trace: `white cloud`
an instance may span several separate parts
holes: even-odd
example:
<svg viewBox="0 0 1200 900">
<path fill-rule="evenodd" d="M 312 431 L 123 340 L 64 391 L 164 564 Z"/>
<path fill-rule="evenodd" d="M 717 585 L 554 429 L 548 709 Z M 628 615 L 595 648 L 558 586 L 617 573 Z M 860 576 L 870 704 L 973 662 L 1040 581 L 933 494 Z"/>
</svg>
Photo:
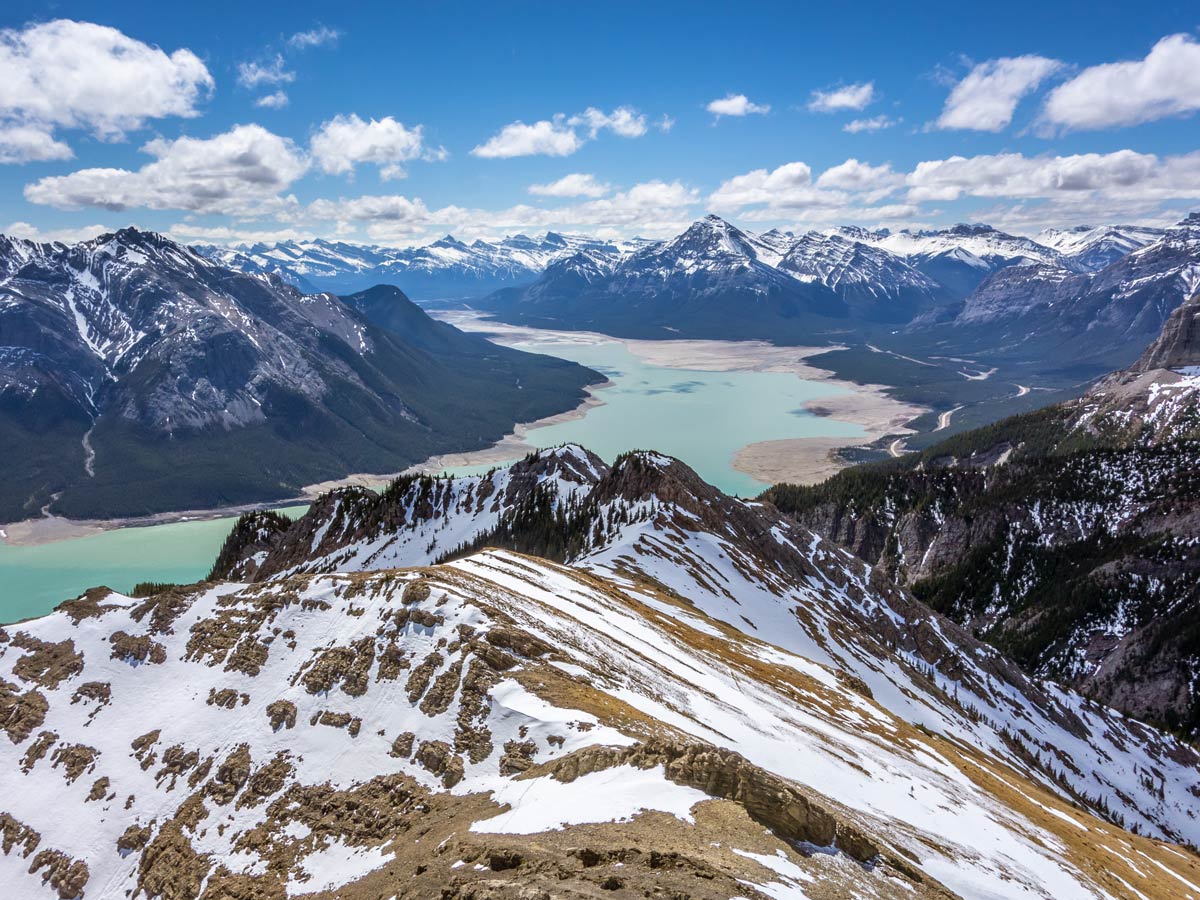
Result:
<svg viewBox="0 0 1200 900">
<path fill-rule="evenodd" d="M 1088 68 L 1052 91 L 1047 98 L 1040 119 L 1045 125 L 1069 130 L 1094 129 L 1138 124 L 1171 116 L 1185 115 L 1200 110 L 1200 43 L 1187 34 L 1176 34 L 1162 38 L 1143 60 L 1104 64 Z"/>
<path fill-rule="evenodd" d="M 612 234 L 634 232 L 647 235 L 676 233 L 690 220 L 699 197 L 698 192 L 678 182 L 651 181 L 639 184 L 611 196 L 550 209 L 522 204 L 500 210 L 471 209 L 451 206 L 430 210 L 422 200 L 398 195 L 316 200 L 299 214 L 327 226 L 332 222 L 344 233 L 350 223 L 364 225 L 371 240 L 398 243 L 412 243 L 440 230 L 450 229 L 461 235 L 496 235 L 524 229 L 577 227 L 588 231 Z"/>
<path fill-rule="evenodd" d="M 319 26 L 313 29 L 296 33 L 290 36 L 287 42 L 288 46 L 298 49 L 306 49 L 316 47 L 335 42 L 341 35 L 341 31 L 323 26 Z"/>
<path fill-rule="evenodd" d="M 601 130 L 607 129 L 622 137 L 632 138 L 643 136 L 647 132 L 646 117 L 630 107 L 621 106 L 608 115 L 593 107 L 589 107 L 584 113 L 574 116 L 567 120 L 569 125 L 574 126 L 586 127 L 589 139 L 595 139 Z"/>
<path fill-rule="evenodd" d="M 24 194 L 30 202 L 62 208 L 96 207 L 116 211 L 139 207 L 256 216 L 278 212 L 294 201 L 278 195 L 306 172 L 309 162 L 291 141 L 270 132 L 258 125 L 239 125 L 224 133 L 205 139 L 182 137 L 176 140 L 154 139 L 140 149 L 155 159 L 136 171 L 113 168 L 87 168 L 64 176 L 46 177 L 26 186 Z"/>
<path fill-rule="evenodd" d="M 664 113 L 656 123 L 655 127 L 663 133 L 669 133 L 675 125 L 675 119 Z"/>
<path fill-rule="evenodd" d="M 167 227 L 165 233 L 175 240 L 186 243 L 209 243 L 227 245 L 239 244 L 268 243 L 291 240 L 302 240 L 313 236 L 311 232 L 288 228 L 256 229 L 237 226 L 205 226 L 184 222 Z"/>
<path fill-rule="evenodd" d="M 813 90 L 808 106 L 809 111 L 828 113 L 849 110 L 860 111 L 870 104 L 875 98 L 874 82 L 865 82 L 824 90 Z"/>
<path fill-rule="evenodd" d="M 848 133 L 873 132 L 893 127 L 901 121 L 882 114 L 874 117 L 852 120 L 843 126 L 842 130 Z"/>
<path fill-rule="evenodd" d="M 609 193 L 611 189 L 609 185 L 601 183 L 591 174 L 571 173 L 553 182 L 545 184 L 534 184 L 529 186 L 528 192 L 533 195 L 565 198 L 570 197 L 586 197 L 597 198 Z"/>
<path fill-rule="evenodd" d="M 922 161 L 907 173 L 894 171 L 890 164 L 875 165 L 851 158 L 815 176 L 807 163 L 797 161 L 771 169 L 754 170 L 725 180 L 708 198 L 709 208 L 755 222 L 796 222 L 823 223 L 916 220 L 942 214 L 930 204 L 988 197 L 1021 212 L 1006 215 L 994 208 L 981 215 L 984 221 L 1021 219 L 1059 224 L 1125 218 L 1141 221 L 1177 221 L 1181 216 L 1178 208 L 1183 202 L 1200 200 L 1200 151 L 1165 157 L 1123 150 L 1107 154 L 1029 157 L 1014 153 Z"/>
<path fill-rule="evenodd" d="M 726 116 L 741 117 L 752 114 L 766 114 L 770 112 L 770 105 L 762 105 L 751 102 L 745 94 L 730 94 L 725 97 L 711 101 L 706 107 L 707 111 L 719 117 Z"/>
<path fill-rule="evenodd" d="M 1017 153 L 961 157 L 921 162 L 906 178 L 909 200 L 915 202 L 955 200 L 963 196 L 1007 198 L 1047 198 L 1071 195 L 1124 199 L 1155 200 L 1200 198 L 1200 152 L 1164 158 L 1129 150 L 1104 154 L 1089 153 L 1066 156 L 1027 157 Z"/>
<path fill-rule="evenodd" d="M 568 117 L 564 114 L 557 114 L 550 120 L 542 120 L 529 124 L 518 121 L 505 126 L 487 141 L 471 150 L 471 154 L 483 158 L 508 158 L 534 155 L 569 156 L 606 129 L 621 137 L 634 138 L 643 136 L 648 130 L 645 115 L 630 107 L 620 106 L 608 114 L 592 106 L 581 113 Z"/>
<path fill-rule="evenodd" d="M 518 121 L 505 126 L 485 143 L 472 149 L 471 154 L 483 158 L 508 158 L 532 155 L 567 156 L 577 151 L 584 143 L 574 129 L 568 125 L 560 115 L 554 121 L 542 120 L 529 125 Z"/>
<path fill-rule="evenodd" d="M 978 64 L 953 88 L 936 123 L 938 129 L 962 129 L 993 132 L 999 132 L 1010 123 L 1020 100 L 1033 91 L 1047 78 L 1063 68 L 1063 62 L 1035 55 L 1025 55 L 1020 57 L 995 59 Z"/>
<path fill-rule="evenodd" d="M 288 105 L 289 99 L 287 93 L 282 90 L 278 90 L 272 93 L 262 96 L 255 101 L 255 106 L 261 108 L 279 109 Z"/>
<path fill-rule="evenodd" d="M 365 121 L 355 114 L 338 116 L 324 123 L 312 138 L 310 146 L 315 160 L 324 172 L 332 174 L 349 174 L 358 163 L 371 163 L 380 167 L 382 177 L 386 180 L 405 177 L 403 163 L 421 157 L 425 152 L 422 126 L 408 127 L 389 116 L 382 119 Z"/>
<path fill-rule="evenodd" d="M 0 233 L 15 237 L 38 242 L 59 242 L 67 244 L 73 244 L 94 238 L 102 234 L 113 232 L 118 229 L 108 226 L 96 224 L 71 228 L 51 229 L 44 230 L 27 222 L 16 221 L 1 229 Z"/>
<path fill-rule="evenodd" d="M 1 158 L 7 162 L 67 158 L 69 151 L 53 136 L 56 128 L 84 128 L 103 140 L 114 140 L 144 126 L 148 120 L 170 116 L 192 117 L 198 114 L 196 104 L 209 95 L 214 81 L 203 63 L 191 50 L 181 49 L 170 54 L 131 38 L 114 28 L 69 20 L 56 20 L 16 29 L 0 29 L 0 128 L 7 136 Z"/>
<path fill-rule="evenodd" d="M 817 179 L 815 183 L 818 188 L 850 191 L 871 194 L 882 191 L 884 196 L 904 183 L 904 176 L 893 171 L 890 164 L 875 166 L 851 158 L 840 164 L 825 170 Z M 875 202 L 868 195 L 867 202 Z"/>
<path fill-rule="evenodd" d="M 774 208 L 789 208 L 807 205 L 835 205 L 845 202 L 846 198 L 843 194 L 832 195 L 818 188 L 813 184 L 811 168 L 805 162 L 792 162 L 780 166 L 773 170 L 759 169 L 726 180 L 709 196 L 709 204 L 713 209 L 721 211 L 735 211 L 747 206 L 764 205 Z"/>
<path fill-rule="evenodd" d="M 253 89 L 262 85 L 273 85 L 292 82 L 295 78 L 295 73 L 286 69 L 286 65 L 282 55 L 276 54 L 273 59 L 262 62 L 244 62 L 238 64 L 238 83 L 244 87 Z"/>
<path fill-rule="evenodd" d="M 73 153 L 70 147 L 64 143 L 55 139 L 52 133 L 43 126 L 18 124 L 6 125 L 0 124 L 0 163 L 23 163 L 33 161 L 61 160 L 72 158 Z"/>
</svg>

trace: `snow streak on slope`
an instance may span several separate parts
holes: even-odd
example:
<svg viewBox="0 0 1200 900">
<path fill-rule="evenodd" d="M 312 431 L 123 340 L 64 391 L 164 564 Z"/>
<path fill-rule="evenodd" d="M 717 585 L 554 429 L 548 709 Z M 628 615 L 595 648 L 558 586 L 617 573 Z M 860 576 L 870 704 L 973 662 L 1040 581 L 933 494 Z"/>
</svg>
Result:
<svg viewBox="0 0 1200 900">
<path fill-rule="evenodd" d="M 1200 867 L 1157 843 L 1134 837 L 1072 808 L 994 756 L 916 729 L 878 704 L 855 680 L 735 630 L 651 581 L 623 589 L 583 572 L 506 552 L 489 551 L 422 572 L 298 576 L 251 586 L 224 585 L 136 600 L 102 592 L 4 635 L 0 678 L 46 703 L 39 722 L 27 712 L 0 748 L 6 832 L 21 836 L 0 859 L 0 873 L 17 897 L 46 897 L 42 875 L 64 896 L 226 896 L 236 882 L 262 890 L 280 884 L 290 894 L 355 885 L 379 895 L 429 896 L 421 886 L 505 875 L 539 885 L 539 841 L 563 839 L 613 863 L 608 848 L 628 840 L 719 860 L 693 896 L 775 895 L 789 884 L 816 882 L 841 895 L 941 897 L 939 883 L 962 897 L 1122 897 L 1119 878 L 1149 897 L 1166 897 L 1163 869 L 1194 882 Z M 573 866 L 570 878 L 636 885 L 658 883 L 660 863 L 626 852 L 620 867 Z M 28 834 L 49 857 L 23 852 Z M 431 878 L 413 883 L 417 858 Z M 625 775 L 622 790 L 603 789 Z M 774 799 L 760 809 L 757 792 Z"/>
<path fill-rule="evenodd" d="M 514 469 L 473 479 L 425 480 L 390 502 L 364 498 L 365 504 L 347 496 L 318 547 L 309 536 L 327 517 L 320 509 L 296 524 L 273 550 L 235 570 L 238 576 L 428 564 L 468 547 L 500 540 L 534 550 L 529 533 L 491 525 L 530 518 L 529 498 L 537 494 L 558 511 L 554 530 L 584 535 L 572 562 L 618 582 L 647 577 L 694 603 L 707 615 L 862 681 L 892 714 L 1027 766 L 1047 787 L 1144 832 L 1193 843 L 1200 841 L 1200 823 L 1191 789 L 1197 778 L 1197 754 L 1133 721 L 1054 686 L 1031 681 L 999 653 L 887 583 L 873 579 L 868 566 L 780 515 L 772 506 L 727 499 L 680 463 L 655 454 L 630 454 L 612 469 L 580 448 L 562 448 L 533 455 Z"/>
</svg>

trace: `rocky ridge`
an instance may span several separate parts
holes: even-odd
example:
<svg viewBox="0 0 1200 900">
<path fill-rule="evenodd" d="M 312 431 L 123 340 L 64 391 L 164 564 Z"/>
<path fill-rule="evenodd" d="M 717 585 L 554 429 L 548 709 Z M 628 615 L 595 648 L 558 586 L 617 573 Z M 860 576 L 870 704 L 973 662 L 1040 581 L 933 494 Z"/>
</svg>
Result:
<svg viewBox="0 0 1200 900">
<path fill-rule="evenodd" d="M 1190 749 L 1055 687 L 1026 680 L 1001 657 L 767 506 L 724 498 L 676 460 L 635 453 L 610 466 L 571 446 L 535 455 L 511 474 L 404 482 L 380 498 L 338 491 L 297 523 L 251 517 L 226 549 L 216 580 L 131 599 L 100 588 L 44 618 L 6 628 L 0 636 L 6 739 L 0 735 L 4 879 L 20 896 L 275 897 L 298 894 L 347 897 L 788 897 L 860 894 L 887 897 L 1171 897 L 1200 879 L 1200 864 L 1162 839 L 1195 842 L 1200 833 L 1190 815 L 1198 759 Z M 547 545 L 546 521 L 557 521 L 578 542 L 557 552 L 567 564 L 503 549 L 472 549 L 481 540 Z"/>
</svg>

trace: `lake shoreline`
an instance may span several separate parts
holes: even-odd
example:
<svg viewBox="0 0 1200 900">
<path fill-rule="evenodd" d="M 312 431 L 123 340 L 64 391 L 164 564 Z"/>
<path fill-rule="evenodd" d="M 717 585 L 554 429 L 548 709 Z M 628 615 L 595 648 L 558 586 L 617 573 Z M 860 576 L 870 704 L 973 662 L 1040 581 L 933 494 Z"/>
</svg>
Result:
<svg viewBox="0 0 1200 900">
<path fill-rule="evenodd" d="M 916 433 L 907 424 L 929 412 L 930 408 L 889 396 L 887 385 L 859 383 L 836 377 L 832 371 L 810 364 L 809 358 L 841 347 L 836 345 L 814 346 L 780 346 L 761 340 L 727 341 L 687 338 L 656 340 L 617 337 L 594 332 L 537 329 L 488 320 L 473 312 L 448 311 L 443 318 L 463 330 L 487 333 L 494 341 L 509 345 L 536 338 L 554 337 L 566 341 L 612 341 L 624 345 L 632 354 L 655 366 L 706 371 L 749 371 L 787 373 L 807 381 L 847 389 L 849 393 L 818 397 L 803 404 L 803 408 L 816 415 L 860 426 L 867 434 L 855 439 L 816 436 L 752 442 L 737 450 L 731 463 L 734 469 L 768 485 L 783 482 L 815 484 L 852 465 L 839 455 L 839 451 L 869 446 L 888 436 L 903 436 Z"/>
<path fill-rule="evenodd" d="M 848 391 L 815 398 L 802 405 L 813 414 L 862 427 L 866 435 L 854 438 L 818 437 L 787 438 L 750 443 L 737 450 L 730 463 L 734 469 L 765 485 L 779 482 L 816 483 L 849 465 L 837 451 L 872 444 L 885 436 L 914 433 L 905 425 L 929 410 L 888 396 L 884 385 L 865 385 L 836 378 L 833 373 L 808 363 L 809 358 L 837 348 L 776 346 L 765 341 L 671 340 L 626 339 L 594 332 L 558 331 L 515 326 L 486 320 L 476 313 L 449 311 L 440 317 L 464 330 L 485 334 L 504 346 L 545 339 L 584 343 L 616 342 L 649 365 L 709 372 L 742 371 L 781 373 Z M 275 501 L 243 504 L 215 509 L 172 511 L 137 517 L 81 520 L 51 516 L 0 525 L 0 546 L 25 547 L 87 537 L 119 529 L 234 518 L 248 512 L 292 507 L 309 503 L 328 490 L 351 486 L 377 488 L 404 474 L 436 474 L 448 469 L 508 464 L 537 449 L 525 439 L 531 430 L 580 419 L 605 403 L 603 392 L 614 384 L 608 381 L 586 387 L 586 396 L 575 408 L 530 422 L 516 424 L 511 432 L 490 446 L 479 450 L 439 454 L 398 473 L 355 473 L 305 486 L 299 495 Z"/>
</svg>

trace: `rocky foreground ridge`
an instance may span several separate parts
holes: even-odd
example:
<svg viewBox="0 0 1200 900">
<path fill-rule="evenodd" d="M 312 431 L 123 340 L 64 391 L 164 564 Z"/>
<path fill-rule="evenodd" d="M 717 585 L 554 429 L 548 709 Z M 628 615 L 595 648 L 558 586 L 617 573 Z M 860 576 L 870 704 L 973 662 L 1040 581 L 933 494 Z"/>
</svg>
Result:
<svg viewBox="0 0 1200 900">
<path fill-rule="evenodd" d="M 242 518 L 209 581 L 129 598 L 99 587 L 48 616 L 0 631 L 0 881 L 17 897 L 277 898 L 300 895 L 351 898 L 821 898 L 844 897 L 1168 898 L 1200 896 L 1196 814 L 1200 759 L 1189 746 L 1051 684 L 1028 679 L 999 653 L 768 505 L 725 498 L 679 462 L 652 453 L 632 453 L 610 466 L 578 447 L 539 452 L 514 468 L 465 479 L 404 478 L 381 494 L 349 489 L 330 493 L 296 523 L 267 513 Z"/>
</svg>

